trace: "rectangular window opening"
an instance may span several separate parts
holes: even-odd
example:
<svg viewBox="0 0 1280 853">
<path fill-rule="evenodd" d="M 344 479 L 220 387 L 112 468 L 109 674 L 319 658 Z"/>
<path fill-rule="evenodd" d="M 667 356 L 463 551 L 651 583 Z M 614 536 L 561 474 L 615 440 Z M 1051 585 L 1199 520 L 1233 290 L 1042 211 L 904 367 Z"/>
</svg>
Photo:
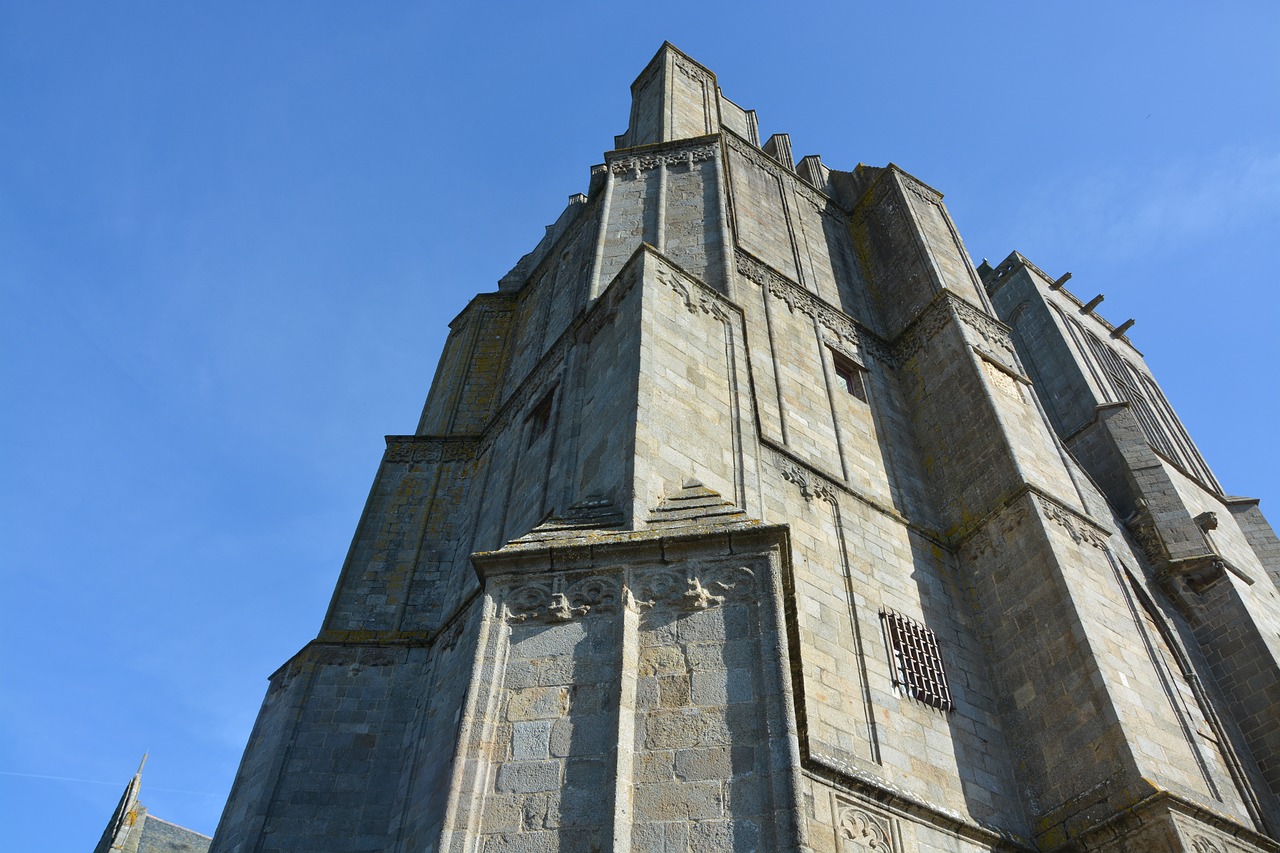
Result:
<svg viewBox="0 0 1280 853">
<path fill-rule="evenodd" d="M 918 701 L 945 712 L 954 709 L 936 637 L 933 631 L 921 624 L 901 614 L 885 609 L 880 614 L 892 657 L 894 686 Z"/>
<path fill-rule="evenodd" d="M 834 371 L 840 385 L 851 395 L 863 402 L 867 402 L 867 395 L 864 377 L 865 369 L 840 353 L 832 351 Z"/>
<path fill-rule="evenodd" d="M 528 445 L 532 445 L 536 440 L 548 430 L 551 420 L 553 397 L 554 391 L 549 391 L 531 410 L 526 419 L 528 427 Z"/>
</svg>

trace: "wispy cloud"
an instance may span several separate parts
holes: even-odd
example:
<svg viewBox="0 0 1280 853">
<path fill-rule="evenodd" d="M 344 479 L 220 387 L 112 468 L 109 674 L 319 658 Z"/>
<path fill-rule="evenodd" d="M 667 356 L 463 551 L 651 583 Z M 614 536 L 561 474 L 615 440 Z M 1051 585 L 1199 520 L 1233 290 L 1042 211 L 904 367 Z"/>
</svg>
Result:
<svg viewBox="0 0 1280 853">
<path fill-rule="evenodd" d="M 1110 169 L 1083 178 L 1065 176 L 1042 188 L 1022 219 L 1028 236 L 1093 245 L 1099 255 L 1123 260 L 1173 246 L 1189 247 L 1217 240 L 1226 233 L 1255 226 L 1260 222 L 1280 217 L 1280 154 L 1228 149 L 1209 161 L 1153 163 L 1149 169 L 1134 170 Z"/>
<path fill-rule="evenodd" d="M 0 771 L 0 775 L 5 776 L 83 784 L 106 785 L 122 788 L 125 783 L 118 779 L 113 781 L 88 779 L 41 774 L 36 774 L 6 771 Z M 188 794 L 211 797 L 223 795 L 211 792 L 195 791 L 152 786 L 148 786 L 148 791 L 160 791 L 172 793 Z"/>
</svg>

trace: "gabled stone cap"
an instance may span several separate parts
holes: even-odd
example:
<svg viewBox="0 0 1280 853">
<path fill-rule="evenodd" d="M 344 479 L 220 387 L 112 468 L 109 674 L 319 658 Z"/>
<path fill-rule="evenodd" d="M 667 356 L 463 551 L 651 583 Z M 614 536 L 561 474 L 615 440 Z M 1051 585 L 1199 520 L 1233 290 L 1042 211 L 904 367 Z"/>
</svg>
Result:
<svg viewBox="0 0 1280 853">
<path fill-rule="evenodd" d="M 679 527 L 720 527 L 730 525 L 757 524 L 761 522 L 749 517 L 742 509 L 727 501 L 718 493 L 708 488 L 698 481 L 690 479 L 685 481 L 681 490 L 664 498 L 657 508 L 651 511 L 648 521 L 649 529 L 667 529 Z"/>
<path fill-rule="evenodd" d="M 511 541 L 510 544 L 524 544 L 562 539 L 582 538 L 593 532 L 621 528 L 625 518 L 609 499 L 598 496 L 592 496 L 571 506 L 563 515 L 551 515 L 527 533 Z"/>
</svg>

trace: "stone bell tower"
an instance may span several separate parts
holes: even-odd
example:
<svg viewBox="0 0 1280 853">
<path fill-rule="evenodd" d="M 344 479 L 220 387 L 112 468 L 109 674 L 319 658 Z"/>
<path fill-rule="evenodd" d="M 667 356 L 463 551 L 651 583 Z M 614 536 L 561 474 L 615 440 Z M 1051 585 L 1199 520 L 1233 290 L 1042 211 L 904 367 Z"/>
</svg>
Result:
<svg viewBox="0 0 1280 853">
<path fill-rule="evenodd" d="M 319 636 L 274 674 L 212 847 L 218 853 L 264 851 L 815 851 L 1277 851 L 1280 814 L 1280 543 L 1252 501 L 1225 495 L 1126 334 L 1020 255 L 974 269 L 938 191 L 894 165 L 831 170 L 816 155 L 795 160 L 786 133 L 760 141 L 755 113 L 727 99 L 709 70 L 666 43 L 633 84 L 629 126 L 534 250 L 455 318 L 416 434 L 391 436 Z"/>
</svg>

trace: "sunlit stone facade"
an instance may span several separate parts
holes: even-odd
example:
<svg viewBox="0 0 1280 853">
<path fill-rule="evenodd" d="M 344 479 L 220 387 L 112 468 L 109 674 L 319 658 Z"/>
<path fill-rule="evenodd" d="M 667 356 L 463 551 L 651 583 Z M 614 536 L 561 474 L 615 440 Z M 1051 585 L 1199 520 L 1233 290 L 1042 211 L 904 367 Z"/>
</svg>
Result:
<svg viewBox="0 0 1280 853">
<path fill-rule="evenodd" d="M 534 251 L 455 319 L 416 434 L 391 436 L 320 635 L 274 675 L 213 845 L 213 851 L 682 851 L 1275 850 L 1280 817 L 1280 544 L 1253 501 L 1225 495 L 1126 334 L 1016 252 L 998 266 L 973 266 L 938 191 L 893 165 L 837 171 L 811 155 L 796 162 L 786 134 L 759 141 L 755 114 L 726 99 L 711 71 L 665 44 L 633 85 L 629 125 Z"/>
</svg>

